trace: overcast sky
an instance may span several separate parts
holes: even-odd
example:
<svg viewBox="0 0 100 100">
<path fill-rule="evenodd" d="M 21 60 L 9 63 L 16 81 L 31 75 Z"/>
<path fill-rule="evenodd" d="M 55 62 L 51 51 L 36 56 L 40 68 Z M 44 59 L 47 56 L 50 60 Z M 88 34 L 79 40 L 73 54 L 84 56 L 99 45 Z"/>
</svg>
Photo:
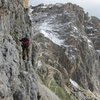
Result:
<svg viewBox="0 0 100 100">
<path fill-rule="evenodd" d="M 69 2 L 80 5 L 82 7 L 83 7 L 86 12 L 89 12 L 89 15 L 92 16 L 97 16 L 100 20 L 100 0 L 30 0 L 29 4 L 31 5 L 35 5 L 34 6 L 42 3 L 46 4 L 50 4 L 61 3 L 65 3 Z"/>
</svg>

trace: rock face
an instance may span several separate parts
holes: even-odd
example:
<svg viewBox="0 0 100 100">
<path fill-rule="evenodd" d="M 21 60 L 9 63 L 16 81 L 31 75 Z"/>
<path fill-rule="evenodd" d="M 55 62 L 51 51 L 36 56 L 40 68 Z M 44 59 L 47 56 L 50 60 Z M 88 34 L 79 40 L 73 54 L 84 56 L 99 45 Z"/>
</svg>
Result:
<svg viewBox="0 0 100 100">
<path fill-rule="evenodd" d="M 30 7 L 28 5 L 29 0 L 23 0 L 24 4 L 24 7 L 26 8 Z"/>
<path fill-rule="evenodd" d="M 100 22 L 98 18 L 94 17 L 90 17 L 84 12 L 82 8 L 76 5 L 70 3 L 66 4 L 46 5 L 42 4 L 36 7 L 32 7 L 30 10 L 30 15 L 31 21 L 29 18 L 28 13 L 28 9 L 24 8 L 23 0 L 0 0 L 0 100 L 100 100 L 100 87 L 99 89 L 100 83 L 100 56 L 99 39 L 100 29 L 99 31 Z M 30 50 L 29 61 L 22 61 L 22 53 L 21 44 L 19 41 L 27 32 L 30 36 L 31 40 Z M 95 36 L 95 39 L 92 38 Z M 31 23 L 32 20 L 32 25 Z"/>
<path fill-rule="evenodd" d="M 33 67 L 30 61 L 28 62 L 24 62 L 21 58 L 21 46 L 19 41 L 24 33 L 30 33 L 31 29 L 31 24 L 27 11 L 28 10 L 23 7 L 23 1 L 21 0 L 0 0 L 0 100 L 37 100 L 37 94 L 38 90 L 37 86 L 35 73 L 33 69 Z M 25 67 L 28 67 L 29 69 L 30 70 L 26 71 Z"/>
<path fill-rule="evenodd" d="M 100 22 L 98 18 L 94 17 L 89 17 L 87 12 L 86 14 L 83 9 L 81 7 L 68 3 L 70 4 L 43 5 L 40 5 L 36 7 L 32 7 L 31 9 L 32 11 L 31 15 L 32 23 L 32 28 L 34 35 L 33 34 L 34 47 L 38 46 L 37 47 L 35 51 L 36 51 L 34 55 L 34 62 L 35 70 L 37 71 L 38 75 L 40 81 L 50 89 L 62 100 L 90 100 L 88 99 L 95 100 L 93 99 L 100 100 L 99 96 L 100 88 L 99 89 L 100 83 L 100 77 L 99 79 L 100 73 L 99 57 L 100 53 L 99 50 L 100 50 L 99 45 L 99 36 L 100 32 L 99 27 Z"/>
</svg>

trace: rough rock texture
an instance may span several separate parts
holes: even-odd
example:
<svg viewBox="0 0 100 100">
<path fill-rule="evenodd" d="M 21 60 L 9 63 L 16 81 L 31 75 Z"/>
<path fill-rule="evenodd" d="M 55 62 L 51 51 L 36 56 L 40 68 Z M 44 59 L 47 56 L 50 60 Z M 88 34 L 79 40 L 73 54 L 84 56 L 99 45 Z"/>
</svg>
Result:
<svg viewBox="0 0 100 100">
<path fill-rule="evenodd" d="M 88 35 L 93 42 L 94 46 L 96 50 L 100 50 L 100 44 L 99 46 L 100 40 L 100 28 L 99 30 L 100 24 L 100 20 L 98 18 L 91 16 L 93 17 L 91 17 L 85 20 L 87 21 L 84 22 L 85 26 L 85 30 Z"/>
<path fill-rule="evenodd" d="M 30 6 L 28 4 L 29 0 L 23 0 L 23 3 L 25 4 L 23 4 L 25 8 L 28 8 Z"/>
<path fill-rule="evenodd" d="M 39 83 L 38 87 L 39 85 L 39 91 L 41 94 L 41 100 L 61 100 L 51 91 L 49 90 L 51 89 L 49 89 L 43 85 L 42 85 Z"/>
<path fill-rule="evenodd" d="M 90 36 L 89 38 L 90 31 L 89 33 L 88 25 L 92 26 L 94 32 L 95 28 L 97 29 L 96 33 L 93 34 L 97 37 L 100 33 L 99 28 L 99 19 L 98 19 L 94 17 L 89 17 L 87 12 L 86 14 L 83 9 L 81 7 L 68 3 L 70 4 L 66 4 L 46 5 L 42 5 L 42 4 L 36 7 L 32 7 L 31 10 L 32 11 L 31 15 L 32 25 L 32 29 L 34 34 L 33 38 L 35 50 L 33 51 L 37 51 L 34 54 L 34 65 L 36 71 L 37 71 L 39 79 L 40 82 L 45 85 L 50 89 L 62 100 L 98 100 L 100 99 L 99 95 L 100 89 L 100 68 L 99 61 L 100 61 L 98 56 L 97 51 L 99 52 L 99 46 L 96 41 L 94 45 Z M 99 42 L 99 38 L 95 38 L 98 40 L 94 40 Z M 97 49 L 98 46 L 98 51 Z"/>
<path fill-rule="evenodd" d="M 28 62 L 26 61 L 25 63 L 21 58 L 21 46 L 19 41 L 24 33 L 30 33 L 31 29 L 31 24 L 27 11 L 23 6 L 22 0 L 0 0 L 0 37 L 0 100 L 37 100 L 37 93 L 38 91 L 36 77 L 33 67 L 30 61 Z M 28 67 L 28 71 L 26 71 L 26 67 Z"/>
</svg>

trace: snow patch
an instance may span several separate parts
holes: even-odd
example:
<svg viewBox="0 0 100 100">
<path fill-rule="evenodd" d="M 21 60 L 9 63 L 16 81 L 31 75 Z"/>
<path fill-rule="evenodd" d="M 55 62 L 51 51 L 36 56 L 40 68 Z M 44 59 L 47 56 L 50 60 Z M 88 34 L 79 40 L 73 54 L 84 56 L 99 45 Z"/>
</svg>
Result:
<svg viewBox="0 0 100 100">
<path fill-rule="evenodd" d="M 100 50 L 95 50 L 99 53 L 100 53 Z"/>
<path fill-rule="evenodd" d="M 74 26 L 73 29 L 75 31 L 79 30 L 77 28 L 77 27 Z"/>
<path fill-rule="evenodd" d="M 37 65 L 40 69 L 42 66 L 42 61 L 39 60 L 37 63 Z"/>
<path fill-rule="evenodd" d="M 93 29 L 93 27 L 89 26 L 85 27 L 88 29 Z"/>
<path fill-rule="evenodd" d="M 76 59 L 75 55 L 72 55 L 68 58 L 72 61 L 74 61 Z"/>
<path fill-rule="evenodd" d="M 83 36 L 84 40 L 88 43 L 89 48 L 93 48 L 91 40 L 89 39 L 85 36 Z"/>
<path fill-rule="evenodd" d="M 48 21 L 47 21 L 43 23 L 42 24 L 39 28 L 40 31 L 43 35 L 44 33 L 44 36 L 48 38 L 54 43 L 60 46 L 64 44 L 64 40 L 59 39 L 59 35 L 55 32 L 53 32 L 52 27 L 52 26 L 48 24 Z"/>
<path fill-rule="evenodd" d="M 79 88 L 79 86 L 74 80 L 70 79 L 71 84 L 77 88 Z"/>
<path fill-rule="evenodd" d="M 42 30 L 41 29 L 41 33 L 45 35 L 44 36 L 50 39 L 51 41 L 60 46 L 63 45 L 64 40 L 61 40 L 57 37 L 58 36 L 52 33 L 47 33 L 46 31 Z"/>
<path fill-rule="evenodd" d="M 49 23 L 45 22 L 43 23 L 42 24 L 39 28 L 41 30 L 46 30 L 51 31 L 51 26 L 47 24 Z"/>
<path fill-rule="evenodd" d="M 29 10 L 30 15 L 32 13 L 33 9 L 31 7 Z"/>
<path fill-rule="evenodd" d="M 88 45 L 90 48 L 93 48 L 91 40 L 87 39 Z"/>
</svg>

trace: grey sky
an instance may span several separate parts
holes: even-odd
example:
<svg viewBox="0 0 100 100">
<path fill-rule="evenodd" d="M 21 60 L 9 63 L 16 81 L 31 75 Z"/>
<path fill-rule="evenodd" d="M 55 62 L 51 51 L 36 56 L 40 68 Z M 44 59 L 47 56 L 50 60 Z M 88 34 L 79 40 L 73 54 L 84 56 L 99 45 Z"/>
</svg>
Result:
<svg viewBox="0 0 100 100">
<path fill-rule="evenodd" d="M 42 3 L 46 4 L 50 4 L 61 3 L 66 3 L 70 2 L 78 5 L 82 7 L 83 7 L 86 12 L 89 12 L 90 16 L 97 16 L 100 20 L 100 0 L 30 0 L 29 4 L 31 5 L 35 5 L 34 6 Z"/>
</svg>

